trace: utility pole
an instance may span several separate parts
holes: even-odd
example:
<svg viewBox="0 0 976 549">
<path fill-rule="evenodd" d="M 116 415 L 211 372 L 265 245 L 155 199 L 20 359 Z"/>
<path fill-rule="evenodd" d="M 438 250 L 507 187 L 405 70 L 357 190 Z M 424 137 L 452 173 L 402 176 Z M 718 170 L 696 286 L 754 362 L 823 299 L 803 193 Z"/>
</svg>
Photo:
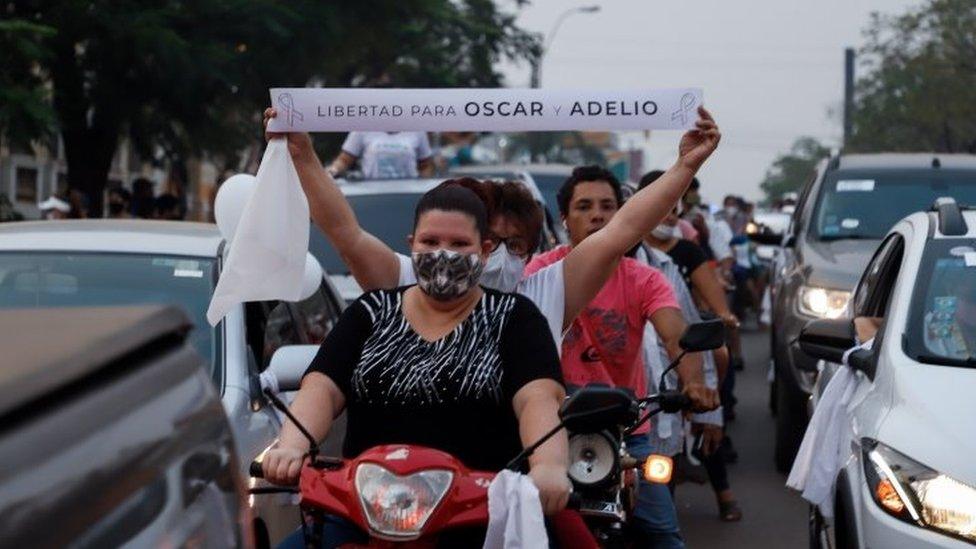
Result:
<svg viewBox="0 0 976 549">
<path fill-rule="evenodd" d="M 531 61 L 531 67 L 530 88 L 538 88 L 541 86 L 541 72 L 543 59 L 552 43 L 559 28 L 566 18 L 576 13 L 586 13 L 590 14 L 600 12 L 600 5 L 592 5 L 590 6 L 581 6 L 568 9 L 561 13 L 557 18 L 552 28 L 544 38 L 543 46 L 538 56 Z"/>
<path fill-rule="evenodd" d="M 852 132 L 852 120 L 854 105 L 854 74 L 855 52 L 854 48 L 845 48 L 845 85 L 844 100 L 843 123 L 843 147 L 846 148 L 849 144 Z"/>
</svg>

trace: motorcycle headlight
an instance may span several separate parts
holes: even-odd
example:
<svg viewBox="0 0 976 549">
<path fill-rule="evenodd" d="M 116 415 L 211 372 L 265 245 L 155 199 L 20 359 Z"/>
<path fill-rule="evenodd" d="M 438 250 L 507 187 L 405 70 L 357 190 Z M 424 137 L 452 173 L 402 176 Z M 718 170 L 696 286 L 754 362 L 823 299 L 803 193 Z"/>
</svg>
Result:
<svg viewBox="0 0 976 549">
<path fill-rule="evenodd" d="M 976 542 L 976 489 L 919 463 L 880 443 L 867 440 L 864 444 L 864 467 L 867 481 L 874 500 L 883 510 L 899 519 L 971 542 Z"/>
<path fill-rule="evenodd" d="M 572 481 L 580 485 L 587 486 L 597 485 L 609 479 L 616 470 L 618 457 L 615 446 L 611 440 L 604 434 L 600 433 L 575 434 L 569 438 L 569 451 L 570 463 L 568 469 L 568 475 Z"/>
<path fill-rule="evenodd" d="M 379 537 L 400 541 L 415 539 L 421 535 L 423 529 L 431 515 L 445 495 L 453 480 L 453 472 L 445 470 L 427 470 L 405 476 L 396 475 L 383 467 L 372 463 L 362 463 L 356 469 L 355 484 L 361 505 L 371 530 Z"/>
<path fill-rule="evenodd" d="M 838 318 L 844 314 L 852 293 L 848 291 L 834 290 L 809 286 L 800 286 L 798 303 L 800 311 L 809 316 L 824 318 Z"/>
</svg>

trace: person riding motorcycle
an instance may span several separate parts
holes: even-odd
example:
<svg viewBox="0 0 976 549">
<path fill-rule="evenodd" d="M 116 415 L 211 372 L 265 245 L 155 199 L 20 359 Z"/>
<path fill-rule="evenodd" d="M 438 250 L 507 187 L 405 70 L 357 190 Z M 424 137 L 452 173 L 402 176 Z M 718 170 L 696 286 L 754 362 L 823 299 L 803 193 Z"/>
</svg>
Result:
<svg viewBox="0 0 976 549">
<path fill-rule="evenodd" d="M 345 409 L 349 420 L 342 454 L 349 458 L 380 444 L 415 444 L 449 452 L 472 469 L 502 471 L 510 458 L 559 424 L 558 409 L 565 396 L 557 351 L 542 315 L 531 301 L 520 295 L 484 288 L 477 284 L 494 243 L 487 239 L 487 213 L 484 204 L 471 190 L 447 183 L 427 192 L 417 204 L 414 231 L 410 238 L 415 285 L 368 292 L 344 311 L 307 371 L 290 410 L 318 442 L 326 437 L 334 419 Z M 528 474 L 538 489 L 544 513 L 551 514 L 565 508 L 571 487 L 567 475 L 567 439 L 564 431 L 538 448 L 530 457 Z M 266 480 L 281 484 L 295 483 L 307 456 L 309 442 L 290 421 L 283 426 L 279 443 L 265 455 L 261 464 Z M 350 542 L 362 543 L 366 534 L 348 522 L 328 520 L 323 538 L 330 547 Z M 449 546 L 480 546 L 485 534 L 484 528 L 447 533 L 440 543 Z M 302 539 L 299 531 L 291 541 L 298 543 Z"/>
</svg>

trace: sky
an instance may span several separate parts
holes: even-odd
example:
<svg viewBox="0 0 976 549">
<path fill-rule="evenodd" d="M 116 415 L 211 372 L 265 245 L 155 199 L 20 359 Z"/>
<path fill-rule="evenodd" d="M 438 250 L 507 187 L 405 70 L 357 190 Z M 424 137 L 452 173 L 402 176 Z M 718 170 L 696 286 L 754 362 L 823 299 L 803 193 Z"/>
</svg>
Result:
<svg viewBox="0 0 976 549">
<path fill-rule="evenodd" d="M 518 11 L 517 23 L 524 29 L 548 35 L 561 12 L 577 6 L 600 5 L 599 13 L 576 13 L 566 18 L 552 40 L 543 61 L 542 88 L 625 89 L 697 86 L 704 89 L 705 105 L 712 111 L 724 135 L 719 148 L 699 174 L 706 200 L 717 202 L 726 194 L 740 194 L 751 200 L 763 197 L 758 185 L 777 154 L 787 152 L 796 137 L 813 136 L 831 147 L 839 146 L 842 135 L 844 48 L 864 45 L 863 33 L 872 12 L 899 14 L 920 3 L 916 0 L 535 0 Z M 679 132 L 658 131 L 645 143 L 642 134 L 622 136 L 622 144 L 644 149 L 646 169 L 666 168 L 676 159 Z M 507 87 L 528 87 L 530 71 L 528 65 L 502 64 Z M 500 6 L 514 11 L 513 0 L 501 0 Z"/>
</svg>

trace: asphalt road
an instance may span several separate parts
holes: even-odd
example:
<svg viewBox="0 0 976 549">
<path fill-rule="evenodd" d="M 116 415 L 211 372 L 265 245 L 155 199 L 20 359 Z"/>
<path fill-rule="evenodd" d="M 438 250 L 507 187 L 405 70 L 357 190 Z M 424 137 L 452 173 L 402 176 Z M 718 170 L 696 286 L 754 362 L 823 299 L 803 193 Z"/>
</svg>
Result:
<svg viewBox="0 0 976 549">
<path fill-rule="evenodd" d="M 682 532 L 689 548 L 801 548 L 807 546 L 806 527 L 806 505 L 796 493 L 785 488 L 785 476 L 776 472 L 773 463 L 773 418 L 769 411 L 767 373 L 769 354 L 768 334 L 752 331 L 743 333 L 745 371 L 738 372 L 736 394 L 739 402 L 736 409 L 737 419 L 727 427 L 739 456 L 739 463 L 729 466 L 730 482 L 743 511 L 743 520 L 738 523 L 724 523 L 719 520 L 714 495 L 709 485 L 682 484 L 677 488 L 676 500 Z"/>
</svg>

